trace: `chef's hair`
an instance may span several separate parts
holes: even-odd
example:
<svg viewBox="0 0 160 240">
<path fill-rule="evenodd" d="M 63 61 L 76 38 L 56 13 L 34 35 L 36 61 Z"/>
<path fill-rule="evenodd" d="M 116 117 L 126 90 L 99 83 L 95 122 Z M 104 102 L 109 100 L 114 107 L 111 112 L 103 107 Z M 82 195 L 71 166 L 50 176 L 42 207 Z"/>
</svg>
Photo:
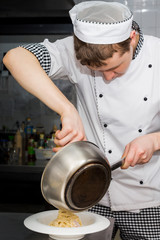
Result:
<svg viewBox="0 0 160 240">
<path fill-rule="evenodd" d="M 92 44 L 84 42 L 79 39 L 74 35 L 74 50 L 75 48 L 76 58 L 81 61 L 79 62 L 83 65 L 85 65 L 93 67 L 100 67 L 105 65 L 107 65 L 103 62 L 109 58 L 111 58 L 115 52 L 119 52 L 120 56 L 122 56 L 122 55 L 130 50 L 130 46 L 131 38 L 129 38 L 126 40 L 122 42 L 114 44 Z"/>
</svg>

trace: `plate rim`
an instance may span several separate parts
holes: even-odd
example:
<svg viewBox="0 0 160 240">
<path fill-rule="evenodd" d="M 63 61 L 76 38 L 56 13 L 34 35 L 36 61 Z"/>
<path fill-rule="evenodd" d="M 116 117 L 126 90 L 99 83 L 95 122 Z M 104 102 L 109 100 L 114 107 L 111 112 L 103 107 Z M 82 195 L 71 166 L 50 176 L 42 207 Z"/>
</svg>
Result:
<svg viewBox="0 0 160 240">
<path fill-rule="evenodd" d="M 66 232 L 66 228 L 62 228 L 46 225 L 41 223 L 36 219 L 39 217 L 44 216 L 44 217 L 49 215 L 50 214 L 54 213 L 58 213 L 58 210 L 49 210 L 45 211 L 33 214 L 24 219 L 24 223 L 25 227 L 35 232 L 46 234 L 49 234 L 61 236 L 65 236 L 84 235 L 98 232 L 104 230 L 109 227 L 110 223 L 110 222 L 106 217 L 99 215 L 95 213 L 85 211 L 76 213 L 78 216 L 86 214 L 94 216 L 94 217 L 100 221 L 98 223 L 96 222 L 90 225 L 86 226 L 67 228 L 67 230 Z M 43 229 L 42 227 L 43 225 Z"/>
</svg>

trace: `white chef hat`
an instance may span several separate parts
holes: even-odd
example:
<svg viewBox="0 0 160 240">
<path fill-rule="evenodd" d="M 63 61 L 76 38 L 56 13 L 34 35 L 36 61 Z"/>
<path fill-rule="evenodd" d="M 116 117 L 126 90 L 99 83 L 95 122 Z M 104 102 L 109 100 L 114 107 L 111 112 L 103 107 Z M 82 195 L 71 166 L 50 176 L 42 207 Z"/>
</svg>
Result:
<svg viewBox="0 0 160 240">
<path fill-rule="evenodd" d="M 129 38 L 131 30 L 132 25 L 133 15 L 131 11 L 124 5 L 120 3 L 116 2 L 91 1 L 90 1 L 82 2 L 74 6 L 69 12 L 73 25 L 74 33 L 81 41 L 89 43 L 98 44 L 112 44 L 121 42 Z"/>
</svg>

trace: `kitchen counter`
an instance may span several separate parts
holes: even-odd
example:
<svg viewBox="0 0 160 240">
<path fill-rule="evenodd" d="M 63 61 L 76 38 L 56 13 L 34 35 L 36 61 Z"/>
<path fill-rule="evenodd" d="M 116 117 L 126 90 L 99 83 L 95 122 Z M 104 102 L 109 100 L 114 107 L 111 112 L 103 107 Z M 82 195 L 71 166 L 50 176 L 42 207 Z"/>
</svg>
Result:
<svg viewBox="0 0 160 240">
<path fill-rule="evenodd" d="M 4 213 L 0 212 L 0 239 L 5 240 L 47 240 L 51 239 L 47 234 L 43 234 L 34 232 L 26 228 L 23 223 L 24 219 L 30 215 L 32 215 L 33 214 L 25 213 L 13 213 L 7 212 L 9 213 Z M 110 226 L 105 230 L 97 233 L 91 234 L 86 235 L 83 239 L 84 240 L 111 240 L 111 236 L 113 228 L 114 220 L 113 218 L 110 218 Z"/>
<path fill-rule="evenodd" d="M 26 165 L 10 165 L 0 164 L 0 178 L 2 178 L 2 177 L 6 179 L 12 177 L 13 174 L 15 178 L 17 174 L 17 178 L 26 179 L 24 180 L 32 178 L 33 182 L 35 180 L 40 180 L 41 176 L 42 172 L 43 174 L 44 166 L 42 165 L 43 166 L 39 165 L 32 166 Z"/>
<path fill-rule="evenodd" d="M 35 172 L 39 172 L 43 171 L 43 170 L 45 166 L 41 165 L 32 165 L 34 166 L 30 165 L 20 165 L 16 164 L 18 165 L 4 164 L 0 164 L 0 172 L 21 172 L 19 171 L 28 172 L 28 171 Z"/>
<path fill-rule="evenodd" d="M 0 165 L 0 183 L 1 193 L 0 204 L 23 204 L 21 203 L 30 204 L 43 204 L 44 202 L 43 195 L 42 197 L 40 185 L 41 181 L 41 177 L 44 169 L 44 166 L 37 165 L 33 166 L 21 165 Z M 1 209 L 0 209 L 1 212 L 3 210 Z"/>
</svg>

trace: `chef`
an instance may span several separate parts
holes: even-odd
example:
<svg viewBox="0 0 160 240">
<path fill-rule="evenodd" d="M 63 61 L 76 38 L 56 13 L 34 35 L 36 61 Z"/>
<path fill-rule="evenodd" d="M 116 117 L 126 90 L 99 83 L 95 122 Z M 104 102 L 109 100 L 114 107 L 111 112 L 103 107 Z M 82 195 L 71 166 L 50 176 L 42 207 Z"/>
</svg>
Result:
<svg viewBox="0 0 160 240">
<path fill-rule="evenodd" d="M 134 239 L 160 239 L 160 118 L 160 39 L 150 36 L 143 36 L 138 24 L 134 22 L 132 13 L 125 5 L 114 2 L 88 1 L 74 6 L 70 13 L 74 29 L 74 36 L 65 38 L 52 43 L 46 39 L 41 43 L 25 45 L 9 51 L 4 58 L 4 63 L 14 77 L 23 88 L 38 98 L 61 116 L 62 129 L 57 131 L 55 143 L 61 147 L 71 142 L 83 140 L 87 140 L 97 144 L 107 157 L 111 165 L 121 158 L 126 157 L 122 167 L 113 171 L 111 184 L 108 191 L 100 203 L 89 210 L 105 216 L 115 218 L 115 225 L 113 233 L 113 240 L 118 228 L 123 240 Z M 53 83 L 52 79 L 67 79 L 75 86 L 77 97 L 77 110 Z M 59 147 L 53 150 L 58 151 Z"/>
</svg>

